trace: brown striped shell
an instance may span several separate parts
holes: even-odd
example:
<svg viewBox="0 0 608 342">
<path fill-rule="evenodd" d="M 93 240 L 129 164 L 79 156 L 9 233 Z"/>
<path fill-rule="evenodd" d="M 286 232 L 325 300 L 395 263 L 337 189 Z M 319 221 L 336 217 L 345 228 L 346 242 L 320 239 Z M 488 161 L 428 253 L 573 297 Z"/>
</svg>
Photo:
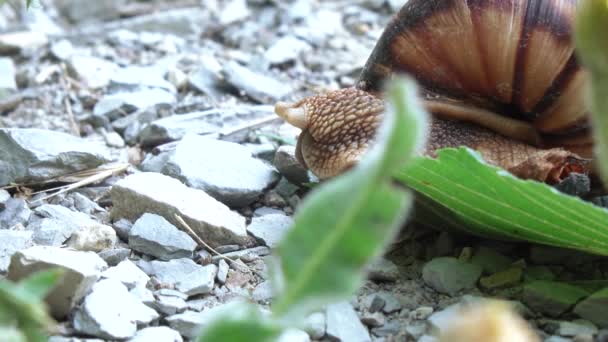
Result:
<svg viewBox="0 0 608 342">
<path fill-rule="evenodd" d="M 357 88 L 370 92 L 381 92 L 383 81 L 398 73 L 413 75 L 424 88 L 427 98 L 436 103 L 456 104 L 464 107 L 477 108 L 531 124 L 540 139 L 533 144 L 543 147 L 561 146 L 586 157 L 591 156 L 591 142 L 587 109 L 585 105 L 583 90 L 587 75 L 577 61 L 572 40 L 573 19 L 577 5 L 577 0 L 409 0 L 388 25 L 372 53 L 361 75 Z M 440 104 L 432 113 L 449 118 L 454 115 Z M 493 129 L 501 133 L 501 125 L 497 124 Z M 505 134 L 518 139 L 517 134 Z M 523 141 L 532 140 L 521 137 Z"/>
</svg>

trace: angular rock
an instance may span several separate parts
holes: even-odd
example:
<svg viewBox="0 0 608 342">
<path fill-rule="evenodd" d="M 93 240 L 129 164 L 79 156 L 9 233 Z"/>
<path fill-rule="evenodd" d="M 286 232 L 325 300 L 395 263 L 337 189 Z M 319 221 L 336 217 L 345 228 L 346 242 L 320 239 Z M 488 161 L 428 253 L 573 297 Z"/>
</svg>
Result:
<svg viewBox="0 0 608 342">
<path fill-rule="evenodd" d="M 311 341 L 309 335 L 304 331 L 297 329 L 295 329 L 291 328 L 284 331 L 277 339 L 278 342 L 309 342 Z"/>
<path fill-rule="evenodd" d="M 8 229 L 15 226 L 20 224 L 25 225 L 29 220 L 31 215 L 31 211 L 27 203 L 24 199 L 18 198 L 9 198 L 4 204 L 5 208 L 0 211 L 0 229 Z"/>
<path fill-rule="evenodd" d="M 347 302 L 342 302 L 328 305 L 326 310 L 327 336 L 342 341 L 371 341 L 370 335 L 366 327 L 361 322 L 351 304 Z"/>
<path fill-rule="evenodd" d="M 92 89 L 98 89 L 106 87 L 110 82 L 112 76 L 118 69 L 117 65 L 109 61 L 91 56 L 77 55 L 73 55 L 67 60 L 68 71 L 84 85 Z"/>
<path fill-rule="evenodd" d="M 151 341 L 160 342 L 182 342 L 183 340 L 180 334 L 176 331 L 168 327 L 162 326 L 156 327 L 149 327 L 138 331 L 133 337 L 127 341 L 132 342 L 147 342 Z"/>
<path fill-rule="evenodd" d="M 97 21 L 115 19 L 119 17 L 119 10 L 120 2 L 115 0 L 104 1 L 91 3 L 84 6 L 77 0 L 57 0 L 55 3 L 59 12 L 73 23 L 80 23 L 90 21 Z"/>
<path fill-rule="evenodd" d="M 251 13 L 247 5 L 247 1 L 243 0 L 232 0 L 227 2 L 219 15 L 219 21 L 221 25 L 228 25 L 232 23 L 246 19 Z"/>
<path fill-rule="evenodd" d="M 295 184 L 301 184 L 310 182 L 310 179 L 308 175 L 308 170 L 301 165 L 297 160 L 295 156 L 295 146 L 289 146 L 285 145 L 278 148 L 274 156 L 273 164 L 281 174 L 291 182 Z"/>
<path fill-rule="evenodd" d="M 43 32 L 23 31 L 17 31 L 8 33 L 0 34 L 0 55 L 11 55 L 21 53 L 25 51 L 32 51 L 40 48 L 48 44 L 48 38 Z"/>
<path fill-rule="evenodd" d="M 173 178 L 161 174 L 144 172 L 131 175 L 117 182 L 110 191 L 113 206 L 111 214 L 113 218 L 124 218 L 135 220 L 145 213 L 154 213 L 162 216 L 175 225 L 180 225 L 174 217 L 175 213 L 180 215 L 193 230 L 199 236 L 207 243 L 213 246 L 228 244 L 245 244 L 248 239 L 245 226 L 245 218 L 238 214 L 200 190 L 190 188 Z"/>
<path fill-rule="evenodd" d="M 16 72 L 14 64 L 12 59 L 3 57 L 0 60 L 0 99 L 1 99 L 8 95 L 13 93 L 17 91 L 16 76 Z"/>
<path fill-rule="evenodd" d="M 129 290 L 139 286 L 144 288 L 150 279 L 142 270 L 137 267 L 134 263 L 127 259 L 119 263 L 117 266 L 111 267 L 104 271 L 101 275 L 102 278 L 111 279 L 117 280 L 127 287 Z"/>
<path fill-rule="evenodd" d="M 322 312 L 317 312 L 311 314 L 306 318 L 304 326 L 305 329 L 311 338 L 318 340 L 322 338 L 325 334 L 326 326 L 326 315 Z"/>
<path fill-rule="evenodd" d="M 580 288 L 568 284 L 549 281 L 534 281 L 523 286 L 523 293 L 522 302 L 532 309 L 554 317 L 560 315 L 575 305 L 581 299 L 587 296 L 588 292 Z"/>
<path fill-rule="evenodd" d="M 175 287 L 177 290 L 190 296 L 198 294 L 204 294 L 208 293 L 213 289 L 214 283 L 214 279 L 217 273 L 217 267 L 213 264 L 205 266 L 200 266 L 190 259 L 174 259 L 167 262 L 159 261 L 155 261 L 147 262 L 142 260 L 138 262 L 138 266 L 147 274 L 156 278 L 162 283 L 166 285 Z"/>
<path fill-rule="evenodd" d="M 598 333 L 598 328 L 592 323 L 586 320 L 579 320 L 581 319 L 570 322 L 566 321 L 555 321 L 551 320 L 545 325 L 544 329 L 551 333 L 555 333 L 561 336 L 571 337 L 575 337 L 579 335 L 594 335 Z"/>
<path fill-rule="evenodd" d="M 274 42 L 272 46 L 269 47 L 264 56 L 271 64 L 282 64 L 297 59 L 301 53 L 305 52 L 311 49 L 311 47 L 308 43 L 293 36 L 285 36 Z"/>
<path fill-rule="evenodd" d="M 131 248 L 139 252 L 150 255 L 162 260 L 168 260 L 180 258 L 191 258 L 196 247 L 197 243 L 186 233 L 177 228 L 162 217 L 158 215 L 146 213 L 137 220 L 130 231 L 128 241 Z"/>
<path fill-rule="evenodd" d="M 268 103 L 273 102 L 285 97 L 293 91 L 290 87 L 274 78 L 253 71 L 241 65 L 235 61 L 230 61 L 224 65 L 223 74 L 227 82 L 253 99 L 261 103 Z"/>
<path fill-rule="evenodd" d="M 168 295 L 156 294 L 155 296 L 156 298 L 152 306 L 155 309 L 159 312 L 165 315 L 173 315 L 177 313 L 182 312 L 186 310 L 188 306 L 186 302 L 183 298 Z"/>
<path fill-rule="evenodd" d="M 69 40 L 65 39 L 61 39 L 51 44 L 50 49 L 51 54 L 56 58 L 61 61 L 65 61 L 74 54 L 74 48 L 72 44 Z"/>
<path fill-rule="evenodd" d="M 94 285 L 92 291 L 85 299 L 80 309 L 76 311 L 73 320 L 74 329 L 78 332 L 106 339 L 125 339 L 134 336 L 137 330 L 137 324 L 147 324 L 160 317 L 157 312 L 140 302 L 138 298 L 128 292 L 127 288 L 117 280 L 109 279 L 105 279 Z"/>
<path fill-rule="evenodd" d="M 523 272 L 522 268 L 518 267 L 511 267 L 511 268 L 495 273 L 489 276 L 480 278 L 479 282 L 481 287 L 487 289 L 494 289 L 507 287 L 515 285 L 521 281 Z"/>
<path fill-rule="evenodd" d="M 7 190 L 1 189 L 0 190 L 0 210 L 2 210 L 6 208 L 6 203 L 12 198 L 10 194 Z"/>
<path fill-rule="evenodd" d="M 221 115 L 222 111 L 215 109 L 211 110 L 171 116 L 154 121 L 141 131 L 139 138 L 139 142 L 144 146 L 154 146 L 182 139 L 185 135 L 189 133 L 201 135 L 217 132 L 222 128 L 212 120 L 213 117 Z"/>
<path fill-rule="evenodd" d="M 60 205 L 54 205 L 46 204 L 36 208 L 34 211 L 38 216 L 54 220 L 43 223 L 38 223 L 35 227 L 36 231 L 35 238 L 53 243 L 59 242 L 65 235 L 69 236 L 67 244 L 76 249 L 86 251 L 100 251 L 111 247 L 115 245 L 117 241 L 117 237 L 113 228 L 102 224 L 92 219 L 87 215 L 82 213 L 73 211 Z M 57 223 L 65 227 L 63 229 L 57 229 Z"/>
<path fill-rule="evenodd" d="M 434 313 L 428 317 L 428 322 L 430 326 L 436 333 L 440 333 L 446 330 L 450 326 L 451 322 L 455 321 L 462 314 L 462 310 L 465 308 L 465 304 L 461 303 L 457 303 L 449 306 L 442 310 L 438 311 Z"/>
<path fill-rule="evenodd" d="M 102 146 L 65 133 L 47 130 L 31 128 L 15 128 L 11 129 L 0 129 L 0 187 L 12 182 L 19 183 L 26 183 L 47 180 L 54 177 L 96 167 L 110 160 L 108 153 Z"/>
<path fill-rule="evenodd" d="M 148 66 L 144 67 L 140 66 L 128 66 L 117 70 L 112 76 L 111 79 L 112 86 L 123 87 L 128 87 L 137 89 L 150 90 L 155 88 L 164 90 L 174 95 L 177 92 L 174 86 L 164 78 L 165 69 L 157 66 Z"/>
<path fill-rule="evenodd" d="M 453 295 L 462 290 L 474 288 L 477 281 L 481 275 L 483 269 L 479 266 L 474 264 L 463 262 L 455 258 L 449 257 L 440 257 L 432 260 L 424 265 L 422 273 L 425 283 L 437 291 L 445 294 Z"/>
<path fill-rule="evenodd" d="M 166 34 L 172 34 L 179 37 L 194 36 L 201 34 L 202 28 L 207 26 L 200 24 L 200 18 L 206 18 L 205 9 L 198 7 L 182 7 L 174 9 L 161 11 L 145 15 L 141 15 L 128 19 L 124 19 L 119 21 L 116 26 L 128 30 L 138 33 L 151 32 L 160 32 Z"/>
<path fill-rule="evenodd" d="M 218 270 L 216 278 L 220 284 L 225 284 L 226 280 L 228 274 L 229 266 L 227 262 L 223 259 L 219 261 L 218 266 Z"/>
<path fill-rule="evenodd" d="M 585 319 L 590 321 L 602 328 L 608 328 L 608 317 L 606 314 L 606 309 L 608 306 L 608 287 L 594 293 L 576 305 L 573 312 Z"/>
<path fill-rule="evenodd" d="M 254 217 L 247 229 L 248 232 L 258 239 L 264 242 L 265 245 L 271 248 L 275 248 L 279 243 L 291 227 L 293 223 L 293 219 L 287 215 L 281 214 L 270 214 L 259 217 Z"/>
<path fill-rule="evenodd" d="M 56 267 L 63 269 L 65 273 L 62 281 L 49 293 L 45 299 L 49 306 L 51 314 L 58 319 L 65 317 L 71 310 L 88 292 L 100 276 L 101 272 L 107 268 L 106 263 L 93 252 L 79 252 L 55 247 L 36 246 L 16 252 L 11 259 L 7 278 L 14 281 L 20 280 L 35 272 Z"/>
<path fill-rule="evenodd" d="M 163 168 L 163 173 L 179 179 L 191 187 L 203 190 L 207 193 L 223 203 L 231 207 L 241 207 L 251 203 L 263 194 L 264 190 L 271 186 L 277 179 L 277 173 L 272 167 L 259 160 L 252 157 L 250 152 L 244 147 L 234 143 L 208 138 L 193 134 L 188 134 L 181 140 Z"/>
<path fill-rule="evenodd" d="M 120 92 L 104 96 L 95 106 L 93 111 L 93 115 L 102 117 L 106 117 L 111 121 L 115 120 L 127 113 L 131 113 L 137 110 L 145 109 L 160 105 L 170 105 L 174 104 L 176 100 L 175 95 L 165 90 L 156 88 L 144 89 L 127 92 Z"/>
<path fill-rule="evenodd" d="M 397 265 L 391 261 L 387 259 L 381 257 L 376 259 L 371 263 L 367 266 L 368 277 L 370 280 L 379 281 L 385 281 L 389 282 L 396 281 L 399 277 L 400 273 Z"/>
<path fill-rule="evenodd" d="M 36 220 L 28 225 L 27 229 L 33 231 L 33 239 L 36 244 L 46 246 L 56 246 L 58 247 L 64 244 L 74 231 L 73 227 L 66 225 L 60 220 L 49 218 L 45 218 Z"/>
<path fill-rule="evenodd" d="M 128 258 L 131 253 L 131 250 L 127 248 L 114 248 L 110 249 L 97 253 L 109 266 L 117 266 L 121 262 Z"/>
<path fill-rule="evenodd" d="M 33 234 L 31 231 L 17 231 L 0 229 L 0 273 L 5 273 L 8 269 L 9 263 L 10 265 L 12 255 L 18 251 L 31 247 L 33 244 L 32 238 Z"/>
</svg>

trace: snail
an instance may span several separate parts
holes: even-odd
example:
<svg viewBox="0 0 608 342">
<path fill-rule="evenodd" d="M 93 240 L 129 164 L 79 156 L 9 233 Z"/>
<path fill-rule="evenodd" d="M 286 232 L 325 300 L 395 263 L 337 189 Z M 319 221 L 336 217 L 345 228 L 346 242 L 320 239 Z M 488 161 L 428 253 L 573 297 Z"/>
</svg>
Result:
<svg viewBox="0 0 608 342">
<path fill-rule="evenodd" d="M 277 102 L 274 111 L 287 122 L 301 129 L 296 148 L 296 159 L 320 179 L 331 178 L 348 170 L 358 162 L 372 143 L 384 112 L 383 87 L 386 81 L 400 74 L 411 75 L 420 86 L 419 96 L 423 105 L 432 116 L 424 154 L 434 156 L 439 148 L 467 146 L 477 151 L 489 163 L 502 168 L 521 178 L 556 183 L 572 172 L 592 173 L 591 161 L 593 146 L 588 107 L 585 101 L 585 84 L 589 75 L 577 60 L 572 36 L 573 22 L 577 6 L 577 0 L 409 0 L 391 20 L 380 37 L 354 86 L 308 97 L 295 103 Z"/>
</svg>

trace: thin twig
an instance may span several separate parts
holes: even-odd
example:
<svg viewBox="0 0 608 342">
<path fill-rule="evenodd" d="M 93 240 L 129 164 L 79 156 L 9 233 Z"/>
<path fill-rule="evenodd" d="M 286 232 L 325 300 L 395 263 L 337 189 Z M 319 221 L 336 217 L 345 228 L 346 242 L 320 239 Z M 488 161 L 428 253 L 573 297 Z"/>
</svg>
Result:
<svg viewBox="0 0 608 342">
<path fill-rule="evenodd" d="M 249 271 L 261 277 L 261 278 L 265 278 L 261 273 L 251 268 L 245 264 L 240 260 L 236 261 L 218 252 L 214 249 L 198 236 L 190 226 L 185 222 L 181 216 L 174 214 L 175 217 L 180 223 L 190 234 L 192 236 L 201 244 L 214 253 L 220 257 L 240 267 L 243 267 Z"/>
</svg>

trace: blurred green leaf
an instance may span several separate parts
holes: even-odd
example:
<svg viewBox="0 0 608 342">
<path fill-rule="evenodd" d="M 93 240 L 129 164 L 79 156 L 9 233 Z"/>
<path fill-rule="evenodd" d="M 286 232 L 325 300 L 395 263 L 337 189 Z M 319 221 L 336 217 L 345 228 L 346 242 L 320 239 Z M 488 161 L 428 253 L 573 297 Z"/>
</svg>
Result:
<svg viewBox="0 0 608 342">
<path fill-rule="evenodd" d="M 27 278 L 23 280 L 19 283 L 20 287 L 25 291 L 31 296 L 39 300 L 43 300 L 46 295 L 50 291 L 63 275 L 64 273 L 62 269 L 53 269 L 51 270 L 43 271 L 35 273 L 31 275 Z"/>
<path fill-rule="evenodd" d="M 315 188 L 300 205 L 294 219 L 294 225 L 276 250 L 279 259 L 275 272 L 276 301 L 273 306 L 273 312 L 280 317 L 289 313 L 302 313 L 316 308 L 330 301 L 349 297 L 363 282 L 365 265 L 382 251 L 406 217 L 412 198 L 411 194 L 404 189 L 394 187 L 391 183 L 391 174 L 403 165 L 424 142 L 423 132 L 426 132 L 426 114 L 417 100 L 415 84 L 410 80 L 398 80 L 388 88 L 390 103 L 373 148 L 366 155 L 360 163 L 350 171 Z"/>
<path fill-rule="evenodd" d="M 438 150 L 438 158 L 421 157 L 412 162 L 395 177 L 424 196 L 419 203 L 434 217 L 448 222 L 450 226 L 474 234 L 494 238 L 522 240 L 543 244 L 575 249 L 608 256 L 608 210 L 601 208 L 572 196 L 566 195 L 543 183 L 519 179 L 501 169 L 489 165 L 482 160 L 478 153 L 466 148 Z"/>
<path fill-rule="evenodd" d="M 234 302 L 223 307 L 215 314 L 213 319 L 202 332 L 198 339 L 199 342 L 217 341 L 228 342 L 239 342 L 243 341 L 258 342 L 273 342 L 282 330 L 271 321 L 263 317 L 261 312 L 254 305 L 240 302 Z"/>
<path fill-rule="evenodd" d="M 47 270 L 35 274 L 16 284 L 6 280 L 0 281 L 0 327 L 13 327 L 18 329 L 28 342 L 47 341 L 46 331 L 54 322 L 47 312 L 47 306 L 43 299 L 44 295 L 53 288 L 63 273 L 58 270 Z"/>
<path fill-rule="evenodd" d="M 595 144 L 596 159 L 600 167 L 600 171 L 604 182 L 608 185 L 608 38 L 608 0 L 585 0 L 580 2 L 575 28 L 575 39 L 577 47 L 577 53 L 581 60 L 583 65 L 588 69 L 591 80 L 590 88 L 591 110 Z"/>
</svg>

